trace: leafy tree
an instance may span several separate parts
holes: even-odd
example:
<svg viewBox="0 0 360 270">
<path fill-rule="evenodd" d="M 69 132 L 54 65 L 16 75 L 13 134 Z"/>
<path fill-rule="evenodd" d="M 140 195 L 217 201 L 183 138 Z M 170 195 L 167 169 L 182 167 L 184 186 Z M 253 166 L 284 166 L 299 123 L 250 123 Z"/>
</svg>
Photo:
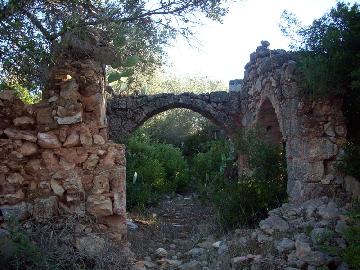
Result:
<svg viewBox="0 0 360 270">
<path fill-rule="evenodd" d="M 115 80 L 121 77 L 128 77 L 137 72 L 151 71 L 165 61 L 163 48 L 176 36 L 180 34 L 187 38 L 191 37 L 193 28 L 203 16 L 216 21 L 221 21 L 221 17 L 228 11 L 221 0 L 191 0 L 185 1 L 169 0 L 165 1 L 161 0 L 150 1 L 138 0 L 113 1 L 83 0 L 67 0 L 63 1 L 53 0 L 0 0 L 0 66 L 2 70 L 0 77 L 1 81 L 20 83 L 33 91 L 44 86 L 50 69 L 54 62 L 54 57 L 69 33 L 78 37 L 80 43 L 82 37 L 95 30 L 101 30 L 101 42 L 106 46 L 111 45 L 114 50 L 114 60 L 113 67 L 120 70 L 111 75 L 110 80 Z"/>
<path fill-rule="evenodd" d="M 360 116 L 360 9 L 358 4 L 351 5 L 340 2 L 330 11 L 315 21 L 310 26 L 302 26 L 299 21 L 293 14 L 286 12 L 282 13 L 284 22 L 281 27 L 284 34 L 292 39 L 291 47 L 294 51 L 298 59 L 302 81 L 306 92 L 311 98 L 315 99 L 320 98 L 325 96 L 330 97 L 339 96 L 344 98 L 344 103 L 343 110 L 348 121 L 350 130 L 349 135 L 350 138 L 360 138 L 360 130 L 353 130 Z"/>
</svg>

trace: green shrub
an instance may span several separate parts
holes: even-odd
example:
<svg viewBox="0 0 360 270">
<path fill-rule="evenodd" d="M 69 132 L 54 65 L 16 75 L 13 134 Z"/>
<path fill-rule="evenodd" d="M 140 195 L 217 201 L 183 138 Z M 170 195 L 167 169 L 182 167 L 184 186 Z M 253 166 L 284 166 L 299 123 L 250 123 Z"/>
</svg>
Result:
<svg viewBox="0 0 360 270">
<path fill-rule="evenodd" d="M 154 142 L 145 134 L 139 131 L 134 134 L 127 142 L 127 198 L 128 208 L 138 207 L 142 208 L 149 204 L 155 203 L 165 194 L 177 192 L 182 192 L 186 190 L 188 186 L 189 178 L 188 166 L 180 150 L 171 145 Z M 137 177 L 133 178 L 136 172 Z"/>
<path fill-rule="evenodd" d="M 360 201 L 354 203 L 354 207 L 352 209 L 348 214 L 350 223 L 350 225 L 342 234 L 347 243 L 347 247 L 342 251 L 341 250 L 340 255 L 347 264 L 354 269 L 360 269 Z"/>
<path fill-rule="evenodd" d="M 285 153 L 282 147 L 269 144 L 263 141 L 258 133 L 258 129 L 247 133 L 246 135 L 238 137 L 235 142 L 235 149 L 242 154 L 247 156 L 249 169 L 237 179 L 227 179 L 224 175 L 225 170 L 234 160 L 233 147 L 229 141 L 219 141 L 211 142 L 208 150 L 204 153 L 199 153 L 193 160 L 191 171 L 193 177 L 199 179 L 197 189 L 204 200 L 213 203 L 217 210 L 219 222 L 225 228 L 232 228 L 240 224 L 247 225 L 253 225 L 260 219 L 266 216 L 268 210 L 278 206 L 285 201 L 287 196 L 286 189 L 287 176 L 286 169 Z"/>
<path fill-rule="evenodd" d="M 192 178 L 198 181 L 203 184 L 206 184 L 209 180 L 209 178 L 216 178 L 224 175 L 225 168 L 233 162 L 234 158 L 233 147 L 229 141 L 225 139 L 221 139 L 217 140 L 214 140 L 204 143 L 203 149 L 205 149 L 205 152 L 201 152 L 195 155 L 191 162 L 191 172 Z"/>
<path fill-rule="evenodd" d="M 1 238 L 0 243 L 0 264 L 6 263 L 8 265 L 9 269 L 44 269 L 48 267 L 48 259 L 41 250 L 35 243 L 31 241 L 30 237 L 22 230 L 17 220 L 13 219 L 8 222 L 9 237 Z"/>
<path fill-rule="evenodd" d="M 347 142 L 344 147 L 344 154 L 339 165 L 339 169 L 344 173 L 348 175 L 351 175 L 358 179 L 360 179 L 360 146 L 355 144 L 351 142 Z"/>
<path fill-rule="evenodd" d="M 277 185 L 268 181 L 260 181 L 249 177 L 243 176 L 237 181 L 228 181 L 214 193 L 214 203 L 216 207 L 220 224 L 225 228 L 233 228 L 240 224 L 251 226 L 256 224 L 261 219 L 267 215 L 267 211 L 280 205 L 286 197 L 285 189 L 283 185 Z"/>
</svg>

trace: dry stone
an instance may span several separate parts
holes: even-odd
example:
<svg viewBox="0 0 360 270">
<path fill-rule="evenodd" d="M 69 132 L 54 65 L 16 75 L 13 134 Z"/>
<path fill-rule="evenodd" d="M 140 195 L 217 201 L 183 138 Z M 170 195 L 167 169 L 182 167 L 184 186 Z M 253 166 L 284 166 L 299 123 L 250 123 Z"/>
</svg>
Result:
<svg viewBox="0 0 360 270">
<path fill-rule="evenodd" d="M 23 183 L 24 179 L 22 175 L 18 173 L 13 173 L 9 175 L 6 179 L 9 184 L 12 184 L 19 185 Z"/>
<path fill-rule="evenodd" d="M 26 116 L 21 116 L 23 117 L 18 117 L 13 120 L 15 126 L 19 127 L 30 126 L 35 124 L 35 120 L 33 118 Z"/>
<path fill-rule="evenodd" d="M 54 148 L 60 148 L 62 145 L 58 138 L 55 134 L 51 133 L 41 133 L 39 132 L 37 136 L 38 140 L 38 144 L 43 148 L 53 149 Z"/>
<path fill-rule="evenodd" d="M 76 132 L 74 132 L 70 134 L 66 139 L 66 140 L 63 145 L 65 147 L 72 147 L 79 146 L 80 144 L 80 137 L 78 133 Z"/>
<path fill-rule="evenodd" d="M 20 148 L 19 151 L 23 156 L 30 156 L 34 155 L 38 153 L 38 148 L 37 144 L 29 142 L 24 142 Z"/>
<path fill-rule="evenodd" d="M 109 197 L 108 197 L 104 195 L 90 195 L 87 199 L 87 203 L 86 208 L 89 213 L 96 217 L 98 217 L 109 216 L 113 214 L 112 203 Z"/>
<path fill-rule="evenodd" d="M 89 256 L 95 256 L 97 255 L 104 250 L 106 245 L 106 241 L 101 237 L 94 234 L 90 234 L 88 235 L 87 235 L 76 238 L 75 245 L 78 250 L 84 254 L 88 255 Z"/>
<path fill-rule="evenodd" d="M 13 218 L 17 219 L 18 220 L 23 220 L 29 217 L 28 203 L 22 202 L 21 203 L 13 205 L 0 205 L 0 209 L 4 218 L 4 220 L 9 220 Z"/>
<path fill-rule="evenodd" d="M 8 128 L 4 130 L 4 133 L 11 139 L 25 140 L 28 141 L 32 142 L 36 142 L 37 140 L 36 136 L 30 132 L 22 130 L 18 130 L 10 128 Z"/>
</svg>

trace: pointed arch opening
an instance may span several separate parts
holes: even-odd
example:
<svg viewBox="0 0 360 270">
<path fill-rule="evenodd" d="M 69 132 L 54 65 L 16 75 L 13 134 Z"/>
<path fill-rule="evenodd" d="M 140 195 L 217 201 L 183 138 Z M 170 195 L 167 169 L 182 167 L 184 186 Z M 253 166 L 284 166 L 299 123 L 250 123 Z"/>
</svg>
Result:
<svg viewBox="0 0 360 270">
<path fill-rule="evenodd" d="M 275 110 L 272 104 L 268 98 L 262 103 L 262 104 L 258 113 L 256 121 L 257 126 L 263 131 L 262 134 L 263 138 L 266 142 L 278 145 L 283 143 L 283 137 Z"/>
</svg>

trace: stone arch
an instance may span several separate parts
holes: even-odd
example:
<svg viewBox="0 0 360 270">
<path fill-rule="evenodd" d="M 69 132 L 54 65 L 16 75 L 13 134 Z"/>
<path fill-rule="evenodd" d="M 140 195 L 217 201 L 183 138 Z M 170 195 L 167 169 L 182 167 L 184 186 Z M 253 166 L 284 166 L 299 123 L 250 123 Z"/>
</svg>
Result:
<svg viewBox="0 0 360 270">
<path fill-rule="evenodd" d="M 276 144 L 280 144 L 284 141 L 277 114 L 274 107 L 269 98 L 265 98 L 261 104 L 257 114 L 256 117 L 256 121 L 255 119 L 256 126 L 260 127 L 264 132 L 263 135 L 263 139 L 268 142 L 271 143 Z"/>
<path fill-rule="evenodd" d="M 230 137 L 234 132 L 234 128 L 239 122 L 233 117 L 241 114 L 239 102 L 240 97 L 238 93 L 216 92 L 208 94 L 201 94 L 197 95 L 192 93 L 185 93 L 177 95 L 173 94 L 163 94 L 144 96 L 136 96 L 120 97 L 114 98 L 108 102 L 107 111 L 107 116 L 109 124 L 109 134 L 111 138 L 116 138 L 131 133 L 150 118 L 160 113 L 171 109 L 180 108 L 188 109 L 198 113 L 209 120 L 223 130 Z"/>
<path fill-rule="evenodd" d="M 175 103 L 174 104 L 170 104 L 160 108 L 155 109 L 147 114 L 143 115 L 139 122 L 135 123 L 137 124 L 133 131 L 140 127 L 142 125 L 148 120 L 157 115 L 170 110 L 175 109 L 187 109 L 199 114 L 203 117 L 207 119 L 215 125 L 221 129 L 225 131 L 225 133 L 229 134 L 230 132 L 225 124 L 218 119 L 208 111 L 200 109 L 200 108 L 189 106 L 185 104 Z"/>
</svg>

